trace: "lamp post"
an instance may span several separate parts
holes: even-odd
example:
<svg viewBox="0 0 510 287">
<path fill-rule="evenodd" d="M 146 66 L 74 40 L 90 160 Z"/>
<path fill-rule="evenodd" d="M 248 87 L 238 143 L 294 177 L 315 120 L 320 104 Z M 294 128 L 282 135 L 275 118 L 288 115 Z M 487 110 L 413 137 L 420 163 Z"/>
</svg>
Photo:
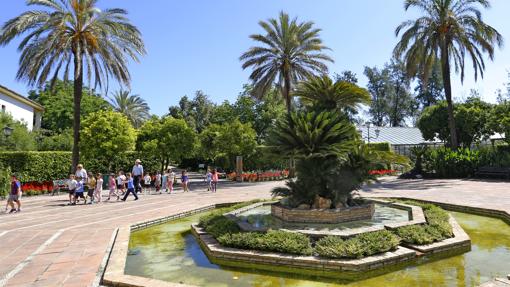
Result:
<svg viewBox="0 0 510 287">
<path fill-rule="evenodd" d="M 366 122 L 367 132 L 367 136 L 365 137 L 363 137 L 363 133 L 361 133 L 363 139 L 366 139 L 368 144 L 370 144 L 370 140 L 372 139 L 376 139 L 378 138 L 380 134 L 380 130 L 379 127 L 376 126 L 375 129 L 375 137 L 370 136 L 371 122 Z"/>
</svg>

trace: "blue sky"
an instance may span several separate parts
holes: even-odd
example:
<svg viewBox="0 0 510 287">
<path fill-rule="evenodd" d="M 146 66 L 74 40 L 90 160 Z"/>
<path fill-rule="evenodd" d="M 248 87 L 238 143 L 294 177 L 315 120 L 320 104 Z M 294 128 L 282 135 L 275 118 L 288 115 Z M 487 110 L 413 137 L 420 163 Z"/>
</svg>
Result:
<svg viewBox="0 0 510 287">
<path fill-rule="evenodd" d="M 390 59 L 392 50 L 397 41 L 394 32 L 395 27 L 403 21 L 416 16 L 416 12 L 404 12 L 402 0 L 253 0 L 249 1 L 231 0 L 200 1 L 196 0 L 175 1 L 171 0 L 99 0 L 99 6 L 104 8 L 119 7 L 127 9 L 131 20 L 142 32 L 149 53 L 140 62 L 131 64 L 132 82 L 131 88 L 133 93 L 141 95 L 149 104 L 153 113 L 162 115 L 184 95 L 192 96 L 196 90 L 203 90 L 216 102 L 235 99 L 248 79 L 249 71 L 242 71 L 238 57 L 254 43 L 247 37 L 251 34 L 261 32 L 257 21 L 276 16 L 281 9 L 302 20 L 312 20 L 323 30 L 321 36 L 325 44 L 333 50 L 329 53 L 336 61 L 328 67 L 332 73 L 350 69 L 358 75 L 361 85 L 366 85 L 366 79 L 363 75 L 364 66 L 381 66 Z M 454 77 L 454 96 L 459 99 L 467 97 L 471 88 L 477 88 L 485 100 L 495 102 L 495 89 L 502 88 L 504 83 L 508 81 L 507 72 L 510 68 L 510 53 L 507 45 L 497 52 L 495 62 L 487 61 L 485 78 L 475 83 L 469 68 L 463 86 L 458 77 Z M 17 41 L 5 47 L 0 47 L 0 84 L 24 94 L 31 89 L 24 83 L 15 80 L 19 57 Z M 496 28 L 510 43 L 510 23 L 508 16 L 510 0 L 493 0 L 491 9 L 484 11 L 484 20 Z M 2 1 L 0 16 L 1 24 L 27 10 L 23 0 Z M 116 90 L 118 86 L 112 85 L 109 90 Z"/>
</svg>

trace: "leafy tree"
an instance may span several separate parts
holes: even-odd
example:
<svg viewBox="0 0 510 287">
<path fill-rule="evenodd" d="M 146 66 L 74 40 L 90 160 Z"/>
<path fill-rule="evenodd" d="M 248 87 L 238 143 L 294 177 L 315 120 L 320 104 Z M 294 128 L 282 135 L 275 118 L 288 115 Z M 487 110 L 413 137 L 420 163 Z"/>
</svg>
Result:
<svg viewBox="0 0 510 287">
<path fill-rule="evenodd" d="M 72 151 L 73 138 L 72 129 L 67 129 L 59 132 L 55 132 L 47 130 L 38 130 L 36 138 L 37 138 L 37 145 L 39 151 Z"/>
<path fill-rule="evenodd" d="M 169 115 L 175 118 L 184 119 L 188 125 L 194 129 L 199 133 L 203 131 L 211 122 L 211 120 L 215 106 L 213 102 L 210 101 L 209 96 L 204 93 L 205 92 L 199 90 L 195 93 L 195 97 L 190 101 L 187 96 L 182 97 L 179 102 L 179 106 L 173 106 L 169 107 Z"/>
<path fill-rule="evenodd" d="M 130 121 L 135 128 L 139 128 L 143 123 L 146 120 L 150 117 L 150 110 L 149 106 L 144 99 L 137 95 L 131 95 L 129 91 L 120 90 L 115 93 L 111 99 L 111 104 L 114 110 L 125 115 Z"/>
<path fill-rule="evenodd" d="M 429 77 L 425 80 L 419 77 L 418 80 L 417 85 L 415 88 L 416 95 L 416 99 L 420 106 L 422 110 L 425 108 L 436 104 L 440 101 L 444 100 L 444 92 L 442 76 L 441 71 L 441 67 L 439 61 L 435 61 L 430 73 Z"/>
<path fill-rule="evenodd" d="M 505 134 L 506 138 L 505 139 L 510 145 L 510 101 L 504 101 L 494 106 L 489 115 L 488 124 L 489 129 L 493 131 L 501 134 Z"/>
<path fill-rule="evenodd" d="M 490 8 L 489 0 L 405 0 L 404 5 L 406 10 L 414 6 L 419 9 L 425 14 L 414 20 L 405 21 L 397 27 L 395 32 L 397 36 L 401 34 L 401 39 L 394 49 L 394 53 L 397 58 L 403 57 L 409 76 L 420 74 L 423 79 L 428 79 L 436 59 L 440 59 L 445 96 L 447 103 L 451 146 L 455 149 L 458 145 L 457 130 L 454 115 L 451 81 L 451 67 L 453 63 L 456 72 L 460 72 L 462 82 L 464 78 L 465 57 L 469 56 L 472 61 L 475 80 L 477 80 L 479 73 L 482 78 L 485 68 L 483 53 L 487 53 L 490 59 L 494 59 L 494 46 L 503 46 L 503 38 L 494 28 L 483 22 L 479 7 Z"/>
<path fill-rule="evenodd" d="M 129 86 L 130 76 L 128 69 L 128 57 L 138 62 L 138 56 L 145 54 L 145 48 L 139 30 L 129 22 L 126 16 L 127 12 L 122 9 L 100 9 L 95 6 L 98 0 L 32 0 L 27 2 L 28 6 L 36 5 L 46 9 L 33 10 L 22 13 L 21 15 L 6 22 L 0 29 L 0 45 L 6 45 L 18 36 L 26 34 L 18 48 L 21 52 L 20 65 L 17 75 L 17 79 L 27 81 L 29 85 L 44 85 L 51 73 L 54 82 L 61 71 L 66 81 L 72 67 L 74 69 L 73 142 L 73 156 L 72 165 L 76 166 L 79 161 L 81 106 L 83 90 L 83 78 L 85 73 L 90 86 L 93 77 L 95 85 L 100 87 L 108 83 L 108 79 L 111 77 Z"/>
<path fill-rule="evenodd" d="M 257 145 L 256 134 L 250 123 L 243 124 L 239 120 L 235 120 L 232 122 L 225 123 L 221 125 L 217 124 L 212 124 L 205 129 L 199 136 L 200 142 L 201 155 L 206 159 L 222 165 L 227 169 L 231 169 L 235 167 L 235 160 L 236 156 L 250 157 L 254 152 Z"/>
<path fill-rule="evenodd" d="M 117 112 L 111 111 L 98 111 L 87 116 L 83 121 L 81 133 L 83 139 L 81 148 L 83 157 L 87 160 L 90 159 L 103 159 L 107 160 L 116 158 L 124 152 L 134 150 L 136 137 L 136 133 L 128 119 L 122 114 Z"/>
<path fill-rule="evenodd" d="M 304 104 L 311 105 L 320 110 L 335 110 L 343 113 L 347 113 L 347 109 L 351 109 L 355 110 L 362 104 L 370 104 L 370 95 L 367 90 L 347 81 L 338 81 L 334 82 L 329 76 L 325 75 L 321 77 L 314 77 L 300 83 L 294 94 L 295 96 L 299 97 Z"/>
<path fill-rule="evenodd" d="M 28 130 L 26 124 L 15 120 L 12 117 L 9 113 L 0 112 L 0 132 L 3 134 L 0 134 L 0 151 L 24 151 L 35 150 L 36 146 L 35 138 L 34 133 Z M 8 137 L 4 136 L 2 131 L 6 127 L 13 129 L 12 134 Z"/>
<path fill-rule="evenodd" d="M 486 103 L 476 98 L 469 98 L 465 103 L 457 104 L 454 110 L 454 114 L 458 129 L 457 131 L 459 142 L 463 147 L 470 148 L 471 145 L 489 136 L 492 132 L 487 125 L 490 112 L 492 108 L 491 104 Z M 448 110 L 446 101 L 441 101 L 436 105 L 425 108 L 417 122 L 417 126 L 420 130 L 425 140 L 435 140 L 436 138 L 446 142 L 450 137 L 450 132 L 448 124 Z"/>
<path fill-rule="evenodd" d="M 68 129 L 72 129 L 73 125 L 73 84 L 69 81 L 56 80 L 52 88 L 50 82 L 46 83 L 44 87 L 37 90 L 33 90 L 29 92 L 29 98 L 39 103 L 46 109 L 42 115 L 41 128 L 49 130 L 58 133 Z M 84 87 L 81 102 L 81 111 L 80 116 L 83 118 L 94 112 L 109 109 L 111 105 L 99 95 L 92 92 L 88 89 Z"/>
<path fill-rule="evenodd" d="M 335 74 L 335 77 L 334 77 L 336 81 L 343 81 L 348 82 L 353 84 L 357 84 L 358 83 L 358 79 L 356 74 L 353 72 L 348 70 L 344 70 L 346 71 L 343 71 L 339 74 Z"/>
<path fill-rule="evenodd" d="M 261 46 L 252 47 L 240 57 L 243 69 L 254 67 L 250 77 L 254 84 L 253 94 L 256 98 L 260 98 L 276 84 L 286 105 L 289 116 L 292 109 L 292 97 L 291 92 L 295 83 L 314 75 L 325 73 L 328 69 L 324 62 L 334 62 L 331 58 L 322 52 L 328 49 L 319 37 L 320 29 L 314 28 L 313 22 L 298 22 L 297 18 L 290 19 L 289 15 L 281 11 L 277 20 L 273 18 L 266 21 L 260 21 L 259 24 L 266 34 L 255 34 L 250 36 L 251 39 L 262 44 Z"/>
<path fill-rule="evenodd" d="M 161 164 L 161 171 L 165 168 L 172 162 L 179 162 L 183 159 L 194 155 L 197 139 L 196 132 L 182 119 L 178 119 L 171 117 L 166 117 L 161 119 L 155 118 L 150 119 L 143 125 L 139 131 L 136 143 L 136 149 L 145 154 L 150 154 L 157 157 Z"/>
<path fill-rule="evenodd" d="M 405 125 L 405 120 L 415 114 L 416 110 L 416 106 L 413 98 L 410 92 L 410 79 L 406 74 L 402 63 L 392 58 L 392 61 L 381 70 L 376 67 L 373 68 L 365 67 L 365 74 L 368 78 L 368 89 L 372 96 L 372 100 L 369 111 L 373 121 L 377 126 L 381 126 L 387 123 L 391 126 L 401 126 Z"/>
<path fill-rule="evenodd" d="M 219 124 L 233 121 L 237 118 L 237 114 L 234 106 L 227 100 L 224 101 L 224 102 L 214 108 L 211 118 L 211 123 L 214 124 Z"/>
</svg>

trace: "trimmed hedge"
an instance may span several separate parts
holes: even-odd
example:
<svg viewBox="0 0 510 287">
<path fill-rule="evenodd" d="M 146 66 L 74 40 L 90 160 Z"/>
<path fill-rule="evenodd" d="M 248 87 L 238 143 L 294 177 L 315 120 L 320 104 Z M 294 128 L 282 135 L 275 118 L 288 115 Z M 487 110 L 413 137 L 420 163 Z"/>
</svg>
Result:
<svg viewBox="0 0 510 287">
<path fill-rule="evenodd" d="M 17 175 L 22 182 L 43 181 L 53 180 L 67 178 L 70 171 L 72 154 L 71 152 L 53 151 L 21 151 L 19 152 L 0 152 L 0 165 L 8 167 Z M 95 173 L 100 172 L 104 174 L 122 169 L 123 170 L 130 171 L 133 165 L 135 159 L 140 158 L 146 171 L 151 172 L 158 171 L 161 167 L 159 161 L 152 157 L 144 156 L 137 152 L 126 152 L 116 157 L 112 158 L 107 161 L 102 161 L 95 159 L 83 159 L 82 162 L 86 170 Z M 107 170 L 110 165 L 111 170 Z"/>
<path fill-rule="evenodd" d="M 215 217 L 205 229 L 207 233 L 211 234 L 213 237 L 217 238 L 225 234 L 230 233 L 237 233 L 241 231 L 238 225 L 235 221 L 224 216 L 219 216 L 221 217 Z"/>
<path fill-rule="evenodd" d="M 258 233 L 254 232 L 226 234 L 223 235 L 218 238 L 219 243 L 224 246 L 245 249 L 249 249 L 265 251 L 271 251 L 291 254 L 306 255 L 311 255 L 313 251 L 310 240 L 307 236 L 302 234 L 282 231 L 269 231 L 266 233 Z"/>
<path fill-rule="evenodd" d="M 385 151 L 390 152 L 392 151 L 391 144 L 387 142 L 383 142 L 381 143 L 372 143 L 368 144 L 369 147 L 374 150 L 379 151 Z"/>
<path fill-rule="evenodd" d="M 319 256 L 330 258 L 360 258 L 386 252 L 397 248 L 400 243 L 400 238 L 391 232 L 386 230 L 385 230 L 361 234 L 346 240 L 336 236 L 329 236 L 321 239 L 316 243 L 315 250 Z"/>
<path fill-rule="evenodd" d="M 449 216 L 447 212 L 437 206 L 430 204 L 423 204 L 415 202 L 409 202 L 410 204 L 422 207 L 425 216 L 428 224 L 422 225 L 414 225 L 401 227 L 396 229 L 395 233 L 401 238 L 403 242 L 410 244 L 424 245 L 429 244 L 453 237 L 453 231 L 449 221 Z"/>
</svg>

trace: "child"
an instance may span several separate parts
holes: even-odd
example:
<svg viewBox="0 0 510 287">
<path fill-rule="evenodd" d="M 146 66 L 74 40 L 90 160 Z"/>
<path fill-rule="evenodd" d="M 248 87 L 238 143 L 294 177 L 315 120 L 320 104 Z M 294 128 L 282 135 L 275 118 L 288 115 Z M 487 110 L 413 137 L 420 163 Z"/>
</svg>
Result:
<svg viewBox="0 0 510 287">
<path fill-rule="evenodd" d="M 130 193 L 134 194 L 135 200 L 138 200 L 138 197 L 135 191 L 134 181 L 132 176 L 131 173 L 127 173 L 127 178 L 125 182 L 127 185 L 127 190 L 123 198 L 122 197 L 122 201 L 126 201 L 127 198 Z"/>
<path fill-rule="evenodd" d="M 21 184 L 17 179 L 16 175 L 11 175 L 11 191 L 8 198 L 8 204 L 9 204 L 11 208 L 10 213 L 16 212 L 20 212 L 21 210 L 21 206 L 20 199 L 22 191 L 21 190 Z M 17 205 L 17 209 L 15 209 L 14 204 L 15 201 Z"/>
<path fill-rule="evenodd" d="M 205 179 L 207 183 L 207 191 L 211 191 L 212 189 L 212 175 L 213 175 L 209 169 L 208 169 L 206 174 L 206 178 Z"/>
<path fill-rule="evenodd" d="M 117 181 L 117 190 L 121 192 L 120 194 L 124 195 L 125 189 L 125 184 L 126 178 L 122 170 L 118 172 Z"/>
<path fill-rule="evenodd" d="M 67 183 L 67 185 L 69 193 L 69 205 L 73 204 L 75 196 L 74 195 L 77 186 L 77 182 L 74 174 L 70 174 L 69 179 L 69 180 Z"/>
<path fill-rule="evenodd" d="M 149 173 L 146 173 L 144 179 L 144 193 L 146 196 L 149 192 L 150 195 L 150 190 L 151 178 Z"/>
<path fill-rule="evenodd" d="M 170 169 L 168 172 L 167 178 L 167 182 L 166 184 L 170 194 L 172 193 L 176 175 L 175 174 L 173 171 L 173 170 Z"/>
<path fill-rule="evenodd" d="M 88 187 L 87 194 L 87 198 L 90 198 L 90 203 L 88 204 L 93 204 L 94 202 L 94 193 L 96 185 L 96 180 L 92 173 L 89 173 L 88 176 L 87 189 Z"/>
<path fill-rule="evenodd" d="M 84 185 L 83 181 L 81 177 L 76 178 L 78 179 L 76 185 L 76 189 L 75 189 L 73 205 L 77 205 L 76 204 L 79 198 L 82 198 L 84 201 L 84 206 L 86 203 L 86 199 L 84 193 Z"/>
<path fill-rule="evenodd" d="M 110 199 L 112 194 L 117 196 L 117 202 L 120 198 L 120 197 L 116 189 L 116 183 L 115 174 L 113 173 L 111 173 L 109 177 L 109 181 L 108 183 L 109 189 L 108 202 Z"/>
<path fill-rule="evenodd" d="M 216 193 L 217 189 L 217 185 L 219 180 L 219 175 L 216 169 L 214 169 L 212 173 L 212 192 L 215 193 Z"/>
<path fill-rule="evenodd" d="M 189 177 L 186 171 L 187 170 L 183 170 L 181 176 L 181 180 L 184 192 L 189 192 Z"/>
<path fill-rule="evenodd" d="M 155 180 L 155 184 L 156 192 L 159 192 L 161 195 L 161 191 L 160 188 L 161 190 L 162 177 L 160 172 L 159 171 L 156 173 Z"/>
<path fill-rule="evenodd" d="M 101 172 L 96 175 L 96 186 L 94 192 L 94 200 L 97 202 L 95 203 L 100 203 L 102 199 L 103 184 L 103 180 Z"/>
</svg>

